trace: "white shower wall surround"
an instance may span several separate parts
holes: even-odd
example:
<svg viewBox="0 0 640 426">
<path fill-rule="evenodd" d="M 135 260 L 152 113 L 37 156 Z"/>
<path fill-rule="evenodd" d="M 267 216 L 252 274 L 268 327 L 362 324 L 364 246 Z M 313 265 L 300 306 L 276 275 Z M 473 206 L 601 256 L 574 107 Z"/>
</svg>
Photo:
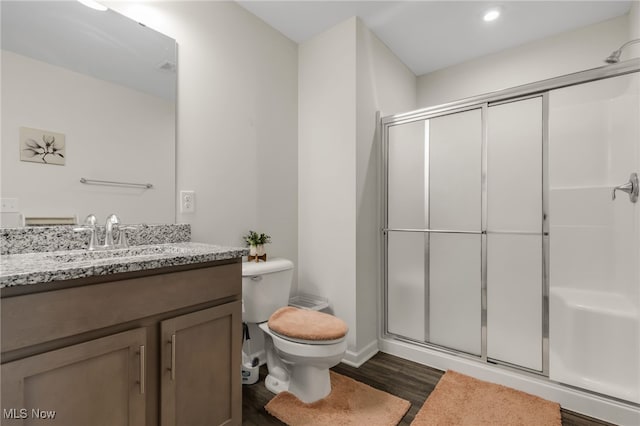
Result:
<svg viewBox="0 0 640 426">
<path fill-rule="evenodd" d="M 640 209 L 622 192 L 612 201 L 612 188 L 628 181 L 630 173 L 640 170 L 640 60 L 604 67 L 452 103 L 382 119 L 384 174 L 383 242 L 384 246 L 382 350 L 440 368 L 453 368 L 561 402 L 564 407 L 621 424 L 640 424 L 640 354 Z"/>
<path fill-rule="evenodd" d="M 551 255 L 550 270 L 551 378 L 622 399 L 640 403 L 640 271 L 638 266 L 640 257 L 640 209 L 637 203 L 631 203 L 627 194 L 621 193 L 612 201 L 612 188 L 627 181 L 631 172 L 638 172 L 640 163 L 640 74 L 628 75 L 552 91 L 550 99 L 550 131 L 551 139 L 549 164 Z M 571 336 L 570 344 L 563 336 Z"/>
</svg>

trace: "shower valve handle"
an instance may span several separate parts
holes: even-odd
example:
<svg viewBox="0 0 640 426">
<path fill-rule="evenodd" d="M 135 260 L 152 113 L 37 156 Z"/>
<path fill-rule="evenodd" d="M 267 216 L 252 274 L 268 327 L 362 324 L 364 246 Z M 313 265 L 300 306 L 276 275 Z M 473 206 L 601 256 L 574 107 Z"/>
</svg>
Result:
<svg viewBox="0 0 640 426">
<path fill-rule="evenodd" d="M 638 201 L 639 191 L 640 191 L 639 184 L 638 173 L 632 173 L 627 183 L 614 187 L 612 193 L 612 200 L 615 200 L 616 196 L 616 191 L 619 190 L 625 192 L 629 194 L 629 198 L 632 203 L 636 203 Z"/>
</svg>

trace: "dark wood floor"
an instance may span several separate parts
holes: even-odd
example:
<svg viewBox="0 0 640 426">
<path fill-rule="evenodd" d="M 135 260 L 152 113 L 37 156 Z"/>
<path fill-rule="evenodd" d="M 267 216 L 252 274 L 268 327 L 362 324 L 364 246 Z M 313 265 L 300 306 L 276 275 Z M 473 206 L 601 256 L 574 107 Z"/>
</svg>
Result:
<svg viewBox="0 0 640 426">
<path fill-rule="evenodd" d="M 336 365 L 332 370 L 378 389 L 388 392 L 411 402 L 411 407 L 400 424 L 409 425 L 444 372 L 384 353 L 378 353 L 359 368 L 355 368 L 342 364 Z M 243 385 L 243 425 L 259 426 L 284 424 L 270 415 L 264 410 L 264 406 L 274 395 L 267 390 L 264 385 L 264 379 L 267 373 L 266 366 L 260 368 L 260 381 L 253 385 Z M 592 426 L 611 425 L 562 409 L 562 422 L 564 426 Z"/>
</svg>

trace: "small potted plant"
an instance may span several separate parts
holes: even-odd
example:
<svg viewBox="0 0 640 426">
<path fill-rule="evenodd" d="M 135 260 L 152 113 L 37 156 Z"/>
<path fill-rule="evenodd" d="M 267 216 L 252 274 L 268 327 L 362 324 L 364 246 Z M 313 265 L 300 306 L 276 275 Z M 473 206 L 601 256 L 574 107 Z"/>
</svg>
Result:
<svg viewBox="0 0 640 426">
<path fill-rule="evenodd" d="M 261 259 L 266 261 L 266 253 L 263 245 L 271 242 L 271 238 L 268 234 L 262 233 L 258 234 L 257 232 L 250 230 L 248 234 L 243 237 L 245 241 L 249 247 L 249 260 L 255 259 L 257 263 Z"/>
</svg>

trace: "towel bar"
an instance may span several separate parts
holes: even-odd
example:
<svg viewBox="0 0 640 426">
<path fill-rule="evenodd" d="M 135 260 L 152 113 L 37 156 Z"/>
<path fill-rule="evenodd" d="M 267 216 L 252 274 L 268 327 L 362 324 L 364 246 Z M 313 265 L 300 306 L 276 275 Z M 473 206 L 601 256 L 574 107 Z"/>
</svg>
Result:
<svg viewBox="0 0 640 426">
<path fill-rule="evenodd" d="M 104 185 L 125 186 L 140 187 L 149 189 L 154 186 L 150 183 L 133 183 L 127 182 L 107 181 L 103 180 L 87 179 L 83 177 L 80 178 L 80 182 L 86 184 Z"/>
</svg>

